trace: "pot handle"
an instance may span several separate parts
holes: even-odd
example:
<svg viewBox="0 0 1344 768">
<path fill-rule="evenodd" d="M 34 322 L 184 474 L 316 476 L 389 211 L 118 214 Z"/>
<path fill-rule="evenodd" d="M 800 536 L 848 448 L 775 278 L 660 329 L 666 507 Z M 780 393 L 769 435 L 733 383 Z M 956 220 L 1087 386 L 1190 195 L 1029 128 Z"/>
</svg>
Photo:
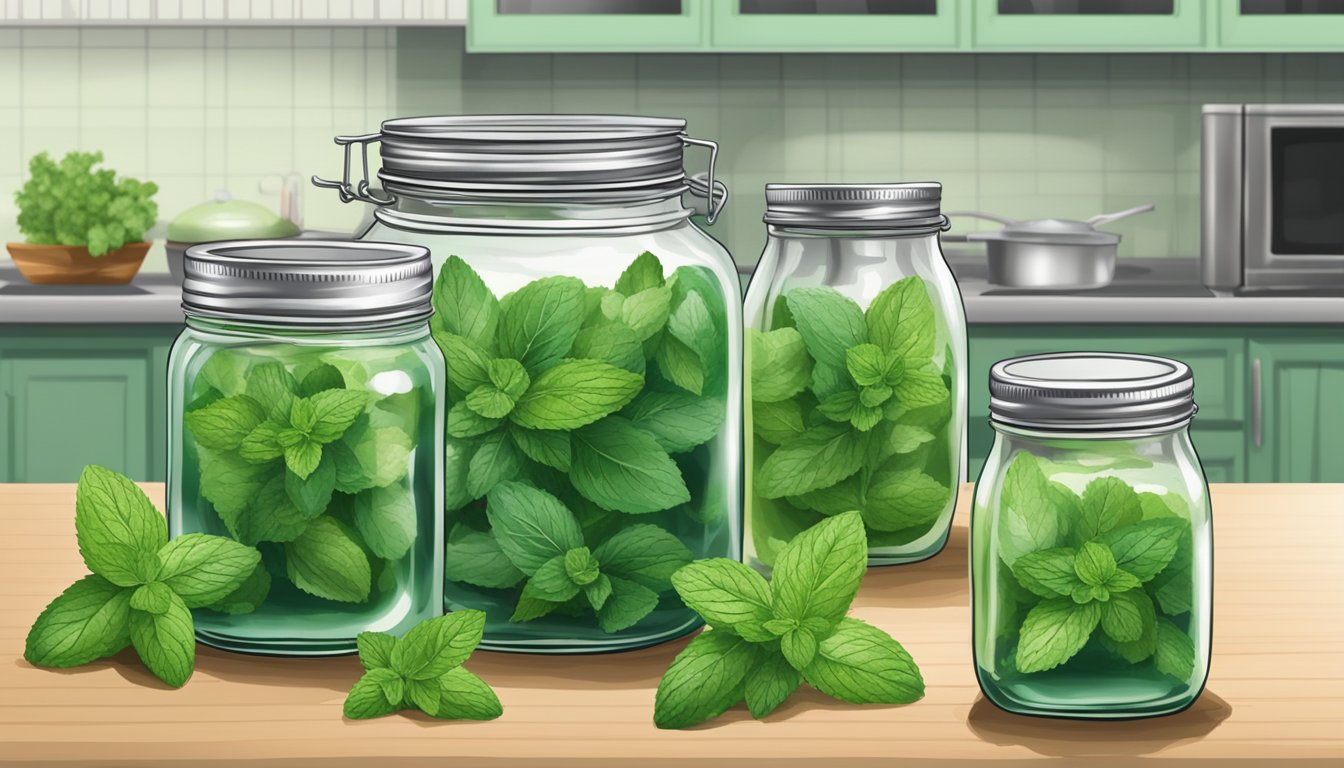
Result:
<svg viewBox="0 0 1344 768">
<path fill-rule="evenodd" d="M 342 202 L 347 203 L 357 200 L 379 206 L 391 205 L 396 198 L 390 195 L 385 199 L 379 197 L 372 192 L 369 181 L 369 166 L 367 152 L 368 145 L 382 140 L 380 132 L 358 136 L 339 136 L 334 139 L 336 144 L 344 147 L 344 162 L 342 179 L 338 181 L 323 179 L 313 175 L 312 182 L 316 187 L 336 189 Z M 351 170 L 352 148 L 356 143 L 360 146 L 363 176 L 352 188 L 351 183 Z"/>
<path fill-rule="evenodd" d="M 956 217 L 964 217 L 982 219 L 996 222 L 1006 226 L 1017 223 L 1017 221 L 999 215 L 973 211 L 949 211 L 944 215 L 949 218 Z"/>
<path fill-rule="evenodd" d="M 1117 212 L 1100 214 L 1087 219 L 1086 223 L 1095 227 L 1099 225 L 1110 223 L 1117 220 L 1141 213 L 1148 212 L 1155 209 L 1155 205 L 1150 203 Z"/>
</svg>

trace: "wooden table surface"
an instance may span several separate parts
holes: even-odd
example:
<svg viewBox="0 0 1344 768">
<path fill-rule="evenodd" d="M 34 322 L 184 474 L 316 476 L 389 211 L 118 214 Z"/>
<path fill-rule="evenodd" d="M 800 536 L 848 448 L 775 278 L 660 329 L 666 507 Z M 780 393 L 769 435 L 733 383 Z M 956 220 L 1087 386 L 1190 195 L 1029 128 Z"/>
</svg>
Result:
<svg viewBox="0 0 1344 768">
<path fill-rule="evenodd" d="M 653 692 L 662 672 L 686 641 L 624 654 L 581 657 L 541 657 L 479 652 L 466 665 L 494 686 L 505 708 L 501 719 L 484 723 L 441 722 L 413 714 L 349 723 L 340 712 L 345 693 L 361 672 L 356 658 L 283 659 L 234 655 L 201 646 L 194 678 L 181 690 L 171 690 L 147 674 L 130 653 L 65 672 L 35 669 L 21 658 L 25 632 L 46 603 L 84 572 L 73 534 L 73 485 L 0 485 L 0 764 L 200 765 L 234 763 L 322 766 L 459 765 L 611 766 L 640 765 L 891 765 L 901 758 L 931 764 L 1054 759 L 1105 766 L 1170 759 L 1183 765 L 1344 764 L 1344 485 L 1215 485 L 1216 564 L 1214 656 L 1208 688 L 1191 710 L 1163 719 L 1103 723 L 1036 719 L 1006 714 L 988 703 L 978 691 L 972 668 L 966 550 L 969 486 L 963 488 L 951 542 L 944 553 L 924 564 L 869 572 L 853 613 L 888 630 L 904 644 L 924 671 L 928 696 L 905 707 L 842 705 L 809 690 L 798 694 L 763 722 L 753 722 L 741 707 L 690 732 L 658 731 L 651 722 Z M 162 500 L 162 485 L 145 485 L 155 503 Z"/>
</svg>

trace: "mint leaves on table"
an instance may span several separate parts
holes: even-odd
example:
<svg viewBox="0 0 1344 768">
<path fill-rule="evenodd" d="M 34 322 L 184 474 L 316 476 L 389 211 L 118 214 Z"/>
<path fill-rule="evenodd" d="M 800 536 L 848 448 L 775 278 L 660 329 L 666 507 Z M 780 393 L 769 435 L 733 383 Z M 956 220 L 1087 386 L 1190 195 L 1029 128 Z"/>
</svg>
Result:
<svg viewBox="0 0 1344 768">
<path fill-rule="evenodd" d="M 502 592 L 482 597 L 513 621 L 539 621 L 552 614 L 590 618 L 600 630 L 611 634 L 631 627 L 654 611 L 673 571 L 693 558 L 691 550 L 671 532 L 683 517 L 698 521 L 702 529 L 727 523 L 708 516 L 707 488 L 713 459 L 706 445 L 718 436 L 726 419 L 728 330 L 723 291 L 708 269 L 681 266 L 668 276 L 657 256 L 646 252 L 635 259 L 609 289 L 566 276 L 544 277 L 498 299 L 477 272 L 457 255 L 448 258 L 436 279 L 431 329 L 447 361 L 446 482 L 449 533 L 445 559 L 447 581 Z"/>
<path fill-rule="evenodd" d="M 360 348 L 316 354 L 296 351 L 292 359 L 279 359 L 232 349 L 217 349 L 205 362 L 183 420 L 197 458 L 200 494 L 208 501 L 225 529 L 238 541 L 250 546 L 267 542 L 276 546 L 263 549 L 268 561 L 249 582 L 243 599 L 211 607 L 224 612 L 258 608 L 267 599 L 273 575 L 286 579 L 308 595 L 332 602 L 365 603 L 375 594 L 376 577 L 410 552 L 417 533 L 417 509 L 407 475 L 424 395 L 418 388 L 385 396 L 373 390 L 372 378 L 382 372 L 401 369 L 401 349 Z M 511 372 L 500 371 L 503 381 Z"/>
<path fill-rule="evenodd" d="M 1193 600 L 1191 578 L 1191 530 L 1185 505 L 1173 498 L 1138 492 L 1118 477 L 1100 477 L 1089 482 L 1080 496 L 1062 484 L 1049 481 L 1035 456 L 1024 452 L 1016 454 L 1005 475 L 996 537 L 998 555 L 1022 591 L 1014 604 L 1029 607 L 1019 624 L 1011 625 L 1009 641 L 1015 641 L 1012 663 L 1017 672 L 1030 675 L 1068 664 L 1093 640 L 1113 656 L 1135 666 L 1152 659 L 1159 672 L 1185 681 L 1194 672 L 1195 652 L 1192 637 L 1175 623 L 1190 611 Z M 1014 606 L 1001 606 L 1001 612 L 1010 612 Z"/>
<path fill-rule="evenodd" d="M 837 512 L 859 509 L 874 547 L 914 541 L 930 529 L 952 503 L 953 470 L 948 422 L 951 414 L 950 376 L 935 363 L 937 333 L 934 308 L 923 279 L 911 276 L 886 287 L 864 311 L 851 299 L 830 287 L 801 287 L 786 291 L 776 305 L 774 329 L 764 332 L 748 329 L 747 342 L 751 363 L 751 407 L 756 456 L 752 491 L 760 500 L 753 527 L 759 557 L 768 564 L 774 561 L 775 550 L 799 530 Z"/>
<path fill-rule="evenodd" d="M 47 606 L 29 631 L 23 656 L 34 665 L 59 668 L 79 666 L 114 654 L 131 644 L 147 668 L 157 677 L 175 688 L 184 684 L 193 672 L 195 656 L 194 627 L 190 609 L 222 605 L 238 607 L 237 591 L 243 590 L 262 560 L 256 550 L 225 538 L 191 533 L 169 541 L 165 519 L 136 485 L 122 475 L 92 464 L 81 473 L 76 498 L 76 532 L 80 552 L 91 573 L 73 584 Z"/>
<path fill-rule="evenodd" d="M 344 704 L 344 715 L 351 719 L 365 719 L 383 716 L 405 709 L 417 709 L 432 717 L 443 719 L 491 720 L 502 715 L 502 707 L 493 690 L 482 680 L 461 667 L 482 639 L 485 617 L 480 611 L 465 610 L 422 621 L 399 639 L 386 633 L 364 632 L 357 637 L 360 663 L 366 671 L 351 689 Z"/>
<path fill-rule="evenodd" d="M 850 703 L 906 704 L 922 698 L 925 686 L 917 665 L 901 645 L 882 630 L 846 615 L 859 587 L 867 562 L 867 544 L 863 520 L 856 510 L 832 516 L 801 533 L 779 551 L 769 584 L 759 573 L 736 561 L 725 559 L 697 560 L 672 574 L 672 583 L 684 602 L 702 616 L 711 627 L 698 636 L 677 656 L 658 685 L 653 719 L 659 728 L 687 728 L 718 716 L 745 698 L 750 714 L 759 719 L 773 711 L 804 682 L 833 698 Z"/>
</svg>

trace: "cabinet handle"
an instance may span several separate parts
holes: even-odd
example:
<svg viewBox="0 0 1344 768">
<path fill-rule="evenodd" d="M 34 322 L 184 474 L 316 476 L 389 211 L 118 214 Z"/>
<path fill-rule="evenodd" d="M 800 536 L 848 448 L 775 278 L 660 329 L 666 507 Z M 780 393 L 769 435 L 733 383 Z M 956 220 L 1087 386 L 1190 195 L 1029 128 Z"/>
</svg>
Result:
<svg viewBox="0 0 1344 768">
<path fill-rule="evenodd" d="M 1252 434 L 1254 447 L 1259 448 L 1262 444 L 1262 426 L 1263 422 L 1262 403 L 1262 365 L 1259 357 L 1252 360 L 1251 377 L 1252 417 Z"/>
</svg>

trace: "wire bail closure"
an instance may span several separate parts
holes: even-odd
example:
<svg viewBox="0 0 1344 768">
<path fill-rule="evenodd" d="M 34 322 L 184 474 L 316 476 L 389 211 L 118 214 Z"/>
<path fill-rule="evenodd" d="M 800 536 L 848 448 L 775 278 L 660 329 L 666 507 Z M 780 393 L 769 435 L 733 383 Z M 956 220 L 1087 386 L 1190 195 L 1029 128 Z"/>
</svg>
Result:
<svg viewBox="0 0 1344 768">
<path fill-rule="evenodd" d="M 692 195 L 703 198 L 709 203 L 705 221 L 709 225 L 714 225 L 727 201 L 729 193 L 726 184 L 715 178 L 719 145 L 715 141 L 697 139 L 683 135 L 682 139 L 683 145 L 704 147 L 710 149 L 710 159 L 708 171 L 696 174 L 688 178 L 689 191 Z"/>
<path fill-rule="evenodd" d="M 356 200 L 379 206 L 385 206 L 394 203 L 396 198 L 390 194 L 386 199 L 376 196 L 372 191 L 369 180 L 369 166 L 367 152 L 369 144 L 380 142 L 383 138 L 381 133 L 373 133 L 360 136 L 339 136 L 334 139 L 336 144 L 344 147 L 344 158 L 343 175 L 341 181 L 323 179 L 314 174 L 311 182 L 318 187 L 335 189 L 343 204 Z M 363 175 L 355 187 L 351 188 L 351 151 L 354 144 L 360 145 Z"/>
</svg>

